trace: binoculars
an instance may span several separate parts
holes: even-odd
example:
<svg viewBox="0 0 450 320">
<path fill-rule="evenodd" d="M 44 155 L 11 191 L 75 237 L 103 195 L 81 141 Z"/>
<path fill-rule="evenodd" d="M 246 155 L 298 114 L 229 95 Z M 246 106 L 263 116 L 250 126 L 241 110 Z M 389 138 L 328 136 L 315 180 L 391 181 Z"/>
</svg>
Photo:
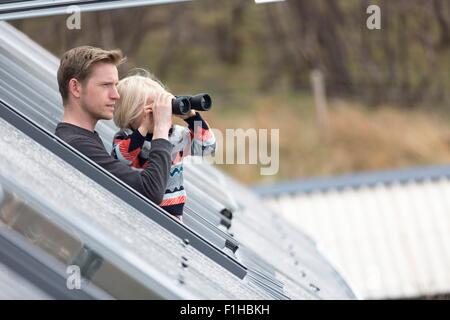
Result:
<svg viewBox="0 0 450 320">
<path fill-rule="evenodd" d="M 184 115 L 190 112 L 191 109 L 202 111 L 207 111 L 211 108 L 212 104 L 211 97 L 207 94 L 198 94 L 193 96 L 176 96 L 176 98 L 172 100 L 172 113 L 178 115 Z"/>
</svg>

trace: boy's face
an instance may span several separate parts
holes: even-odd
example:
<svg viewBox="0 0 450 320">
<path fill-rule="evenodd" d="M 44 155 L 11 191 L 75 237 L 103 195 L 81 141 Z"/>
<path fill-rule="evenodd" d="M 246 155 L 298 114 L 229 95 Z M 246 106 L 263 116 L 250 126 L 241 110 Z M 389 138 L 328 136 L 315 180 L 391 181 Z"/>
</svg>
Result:
<svg viewBox="0 0 450 320">
<path fill-rule="evenodd" d="M 114 107 L 116 102 L 120 97 L 117 90 L 118 78 L 118 71 L 116 65 L 109 63 L 100 63 L 95 63 L 91 74 L 84 84 L 81 87 L 80 102 L 83 109 L 92 119 L 99 120 L 109 120 L 113 118 Z"/>
</svg>

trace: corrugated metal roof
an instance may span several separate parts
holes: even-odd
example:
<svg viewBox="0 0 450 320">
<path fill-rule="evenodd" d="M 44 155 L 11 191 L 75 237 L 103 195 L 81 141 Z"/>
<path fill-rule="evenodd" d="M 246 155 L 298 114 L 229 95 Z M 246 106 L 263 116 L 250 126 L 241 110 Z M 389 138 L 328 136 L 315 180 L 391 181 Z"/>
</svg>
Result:
<svg viewBox="0 0 450 320">
<path fill-rule="evenodd" d="M 316 240 L 355 290 L 364 298 L 395 298 L 442 294 L 450 291 L 450 166 L 432 166 L 340 177 L 325 179 L 309 180 L 256 188 L 265 198 L 265 202 L 278 209 L 288 221 L 292 222 Z"/>
</svg>

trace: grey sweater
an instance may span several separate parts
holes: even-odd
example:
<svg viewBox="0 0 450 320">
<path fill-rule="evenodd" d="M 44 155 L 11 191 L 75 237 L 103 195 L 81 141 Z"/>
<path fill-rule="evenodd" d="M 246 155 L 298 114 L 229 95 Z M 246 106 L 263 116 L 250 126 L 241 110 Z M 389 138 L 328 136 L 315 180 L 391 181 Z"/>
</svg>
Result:
<svg viewBox="0 0 450 320">
<path fill-rule="evenodd" d="M 173 146 L 168 140 L 162 139 L 157 139 L 153 140 L 149 155 L 149 166 L 145 170 L 137 171 L 118 160 L 113 158 L 106 150 L 101 139 L 96 131 L 92 132 L 83 128 L 67 123 L 62 122 L 57 125 L 55 133 L 57 136 L 94 161 L 102 167 L 120 179 L 157 204 L 162 201 L 167 183 L 171 164 L 171 153 Z"/>
</svg>

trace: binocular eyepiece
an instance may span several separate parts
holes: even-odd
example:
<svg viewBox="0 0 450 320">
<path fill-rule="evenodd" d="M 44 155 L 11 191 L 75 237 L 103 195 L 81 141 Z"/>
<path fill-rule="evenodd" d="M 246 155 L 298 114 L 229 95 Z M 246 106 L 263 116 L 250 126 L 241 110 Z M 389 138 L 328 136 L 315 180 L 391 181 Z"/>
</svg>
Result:
<svg viewBox="0 0 450 320">
<path fill-rule="evenodd" d="M 199 94 L 192 96 L 176 96 L 176 98 L 172 100 L 172 114 L 183 115 L 189 113 L 191 109 L 202 111 L 207 111 L 211 108 L 212 104 L 211 97 L 207 94 Z"/>
</svg>

